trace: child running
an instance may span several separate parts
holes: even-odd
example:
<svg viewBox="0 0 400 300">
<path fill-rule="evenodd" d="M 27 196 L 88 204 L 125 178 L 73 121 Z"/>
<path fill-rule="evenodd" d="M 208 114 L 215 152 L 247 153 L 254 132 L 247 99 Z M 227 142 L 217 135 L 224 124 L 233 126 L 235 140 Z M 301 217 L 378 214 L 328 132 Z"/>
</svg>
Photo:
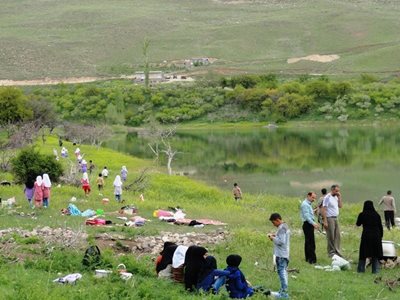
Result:
<svg viewBox="0 0 400 300">
<path fill-rule="evenodd" d="M 121 202 L 122 188 L 122 183 L 120 175 L 117 175 L 115 178 L 113 185 L 114 185 L 114 191 L 115 199 L 117 202 Z"/>
<path fill-rule="evenodd" d="M 86 172 L 84 173 L 83 174 L 81 181 L 83 191 L 84 189 L 85 195 L 86 196 L 88 196 L 91 190 L 89 182 L 88 174 Z"/>
<path fill-rule="evenodd" d="M 104 180 L 101 173 L 100 174 L 99 172 L 98 177 L 96 181 L 98 188 L 99 191 L 103 190 L 104 184 Z"/>
</svg>

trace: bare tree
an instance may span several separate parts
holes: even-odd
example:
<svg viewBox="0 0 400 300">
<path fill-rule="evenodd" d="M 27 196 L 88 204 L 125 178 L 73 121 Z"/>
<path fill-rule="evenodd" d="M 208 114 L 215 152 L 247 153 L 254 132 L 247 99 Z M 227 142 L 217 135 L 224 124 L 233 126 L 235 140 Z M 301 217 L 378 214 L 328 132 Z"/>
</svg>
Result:
<svg viewBox="0 0 400 300">
<path fill-rule="evenodd" d="M 36 138 L 38 134 L 38 129 L 34 121 L 29 122 L 21 123 L 9 123 L 4 125 L 0 127 L 0 132 L 7 132 L 8 139 L 0 142 L 0 169 L 4 171 L 9 171 L 11 168 L 11 161 L 15 154 L 17 149 L 24 147 L 32 143 Z"/>
<path fill-rule="evenodd" d="M 172 163 L 176 155 L 182 152 L 175 150 L 171 144 L 171 138 L 175 135 L 176 131 L 176 125 L 172 127 L 166 129 L 162 129 L 159 127 L 153 124 L 153 128 L 149 131 L 149 136 L 152 140 L 148 145 L 151 150 L 155 156 L 155 161 L 157 162 L 159 161 L 160 153 L 165 153 L 167 160 L 167 166 L 168 174 L 172 176 Z"/>
<path fill-rule="evenodd" d="M 108 126 L 103 124 L 103 125 L 94 126 L 90 126 L 86 128 L 87 130 L 87 137 L 88 141 L 90 144 L 99 148 L 106 139 L 110 138 L 112 133 L 109 127 Z"/>
<path fill-rule="evenodd" d="M 110 128 L 106 125 L 84 125 L 72 123 L 64 123 L 64 134 L 66 138 L 78 144 L 88 143 L 94 146 L 100 147 L 105 140 L 111 137 L 111 132 Z"/>
<path fill-rule="evenodd" d="M 145 190 L 148 184 L 148 180 L 149 180 L 148 176 L 149 168 L 144 168 L 140 173 L 134 180 L 133 182 L 126 185 L 124 185 L 124 190 L 129 190 L 135 192 L 141 192 Z"/>
</svg>

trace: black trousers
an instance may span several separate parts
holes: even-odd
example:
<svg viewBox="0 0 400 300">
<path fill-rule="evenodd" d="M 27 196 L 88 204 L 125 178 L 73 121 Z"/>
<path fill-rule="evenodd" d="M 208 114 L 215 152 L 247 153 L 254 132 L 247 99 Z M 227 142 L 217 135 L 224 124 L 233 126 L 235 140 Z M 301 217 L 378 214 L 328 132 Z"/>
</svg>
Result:
<svg viewBox="0 0 400 300">
<path fill-rule="evenodd" d="M 317 260 L 315 252 L 315 248 L 316 248 L 315 244 L 314 227 L 309 223 L 305 221 L 302 226 L 305 238 L 305 246 L 304 244 L 305 257 L 306 261 L 310 263 L 311 264 L 316 263 Z"/>
<path fill-rule="evenodd" d="M 385 223 L 387 228 L 390 230 L 391 225 L 393 227 L 395 226 L 394 217 L 394 211 L 384 211 Z"/>
</svg>

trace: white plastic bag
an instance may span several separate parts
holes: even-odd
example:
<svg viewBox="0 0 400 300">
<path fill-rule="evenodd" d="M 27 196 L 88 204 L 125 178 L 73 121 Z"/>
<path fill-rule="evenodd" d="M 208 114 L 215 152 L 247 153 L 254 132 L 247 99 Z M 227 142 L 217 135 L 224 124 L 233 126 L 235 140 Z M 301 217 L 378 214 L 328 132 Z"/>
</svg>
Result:
<svg viewBox="0 0 400 300">
<path fill-rule="evenodd" d="M 335 255 L 332 256 L 332 267 L 338 266 L 341 270 L 345 270 L 350 269 L 350 263 L 348 261 L 341 257 L 335 254 Z"/>
</svg>

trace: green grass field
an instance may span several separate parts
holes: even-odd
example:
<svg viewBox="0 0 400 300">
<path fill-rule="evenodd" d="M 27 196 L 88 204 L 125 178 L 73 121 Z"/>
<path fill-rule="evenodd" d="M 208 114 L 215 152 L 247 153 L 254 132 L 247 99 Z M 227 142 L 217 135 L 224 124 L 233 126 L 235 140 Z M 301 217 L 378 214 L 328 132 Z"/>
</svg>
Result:
<svg viewBox="0 0 400 300">
<path fill-rule="evenodd" d="M 396 1 L 353 0 L 347 1 L 311 0 L 253 1 L 191 0 L 184 1 L 174 0 L 127 0 L 107 1 L 103 0 L 65 1 L 4 0 L 1 5 L 0 16 L 0 79 L 31 79 L 53 77 L 105 76 L 130 73 L 139 69 L 143 61 L 142 46 L 145 38 L 152 40 L 149 52 L 151 62 L 155 65 L 164 61 L 179 60 L 194 57 L 210 57 L 218 59 L 216 63 L 206 68 L 198 68 L 202 72 L 213 71 L 224 74 L 244 72 L 271 72 L 285 74 L 321 73 L 341 75 L 366 72 L 391 74 L 399 71 L 400 39 L 398 32 L 400 7 Z M 338 54 L 340 59 L 327 63 L 304 61 L 292 64 L 285 62 L 288 58 L 308 56 L 312 54 Z"/>
<path fill-rule="evenodd" d="M 100 227 L 88 228 L 83 225 L 84 218 L 61 216 L 59 210 L 67 206 L 71 197 L 76 196 L 79 200 L 75 203 L 83 210 L 87 208 L 104 208 L 107 218 L 119 223 L 110 213 L 118 209 L 120 205 L 113 201 L 111 184 L 107 184 L 103 194 L 111 199 L 109 206 L 103 206 L 95 187 L 89 197 L 85 199 L 82 189 L 68 186 L 53 187 L 50 208 L 46 210 L 35 210 L 37 219 L 11 213 L 6 209 L 0 209 L 1 229 L 11 227 L 32 229 L 37 226 L 68 227 L 75 230 L 82 229 L 89 235 L 88 241 L 94 242 L 94 235 L 103 232 L 131 237 L 139 235 L 158 235 L 161 231 L 180 232 L 193 232 L 193 228 L 172 225 L 158 221 L 151 216 L 154 209 L 179 205 L 184 208 L 189 217 L 195 218 L 206 217 L 217 219 L 229 224 L 221 229 L 231 233 L 229 239 L 224 243 L 217 245 L 207 245 L 210 254 L 216 256 L 220 268 L 225 267 L 225 259 L 228 254 L 237 253 L 243 257 L 241 268 L 252 283 L 276 290 L 280 284 L 271 266 L 272 246 L 265 235 L 275 229 L 267 219 L 271 212 L 280 212 L 292 230 L 290 267 L 300 269 L 300 274 L 290 274 L 289 283 L 291 299 L 377 299 L 397 299 L 399 291 L 391 291 L 381 283 L 374 284 L 375 277 L 369 273 L 357 275 L 354 264 L 352 270 L 340 272 L 326 272 L 315 269 L 303 261 L 303 239 L 298 211 L 299 203 L 297 199 L 268 195 L 246 195 L 240 204 L 233 201 L 230 191 L 222 191 L 180 176 L 168 176 L 153 169 L 148 188 L 144 191 L 145 201 L 140 203 L 137 193 L 124 192 L 123 196 L 128 204 L 135 204 L 139 209 L 140 215 L 153 220 L 143 227 L 135 229 L 115 226 L 108 228 Z M 125 283 L 115 275 L 104 279 L 95 279 L 92 272 L 83 270 L 81 264 L 84 249 L 62 249 L 45 244 L 41 238 L 33 239 L 14 237 L 18 247 L 11 254 L 7 251 L 9 235 L 0 238 L 0 291 L 2 299 L 206 299 L 227 299 L 225 292 L 218 296 L 206 295 L 192 295 L 185 292 L 182 286 L 155 278 L 153 256 L 115 253 L 112 247 L 117 241 L 102 245 L 104 261 L 114 267 L 123 262 L 134 275 L 134 279 Z M 152 164 L 109 150 L 84 146 L 80 148 L 87 159 L 93 159 L 99 168 L 106 163 L 110 170 L 110 182 L 123 164 L 128 166 L 130 180 L 141 169 Z M 346 203 L 341 213 L 343 255 L 357 263 L 360 230 L 353 225 L 361 205 Z M 17 212 L 31 212 L 23 195 L 22 186 L 15 185 L 11 187 L 0 187 L 0 194 L 4 200 L 14 195 L 17 199 Z M 73 286 L 64 286 L 53 283 L 52 279 L 74 272 L 83 273 L 83 279 Z M 324 265 L 331 264 L 326 252 L 325 235 L 316 234 L 318 263 Z M 43 153 L 50 153 L 57 144 L 57 138 L 48 138 L 45 145 L 37 143 Z M 399 268 L 391 270 L 383 270 L 380 275 L 383 280 L 400 277 Z M 399 242 L 399 230 L 385 232 L 384 239 Z M 196 230 L 203 232 L 215 231 L 215 226 Z M 71 153 L 73 146 L 66 144 Z M 257 295 L 254 299 L 266 299 Z"/>
</svg>

